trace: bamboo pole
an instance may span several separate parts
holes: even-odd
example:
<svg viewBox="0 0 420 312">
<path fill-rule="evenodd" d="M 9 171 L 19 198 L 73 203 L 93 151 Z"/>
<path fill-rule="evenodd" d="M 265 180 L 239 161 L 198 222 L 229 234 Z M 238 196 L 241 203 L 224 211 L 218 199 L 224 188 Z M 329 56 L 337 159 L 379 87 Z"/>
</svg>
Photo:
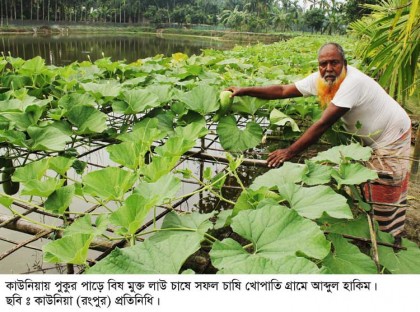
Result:
<svg viewBox="0 0 420 312">
<path fill-rule="evenodd" d="M 24 220 L 18 220 L 11 222 L 8 221 L 12 218 L 9 216 L 0 214 L 0 222 L 5 224 L 4 228 L 5 228 L 23 233 L 31 235 L 39 235 L 40 233 L 44 233 L 43 236 L 37 238 L 45 237 L 48 238 L 51 238 L 47 236 L 55 231 L 50 230 L 46 231 L 43 227 L 31 223 Z M 102 239 L 94 239 L 91 244 L 90 248 L 99 251 L 103 251 L 107 250 L 114 245 L 112 243 Z M 62 231 L 57 231 L 59 232 L 55 232 L 55 238 L 62 238 Z"/>
<path fill-rule="evenodd" d="M 35 241 L 53 232 L 52 230 L 41 230 L 43 231 L 39 232 L 34 236 L 27 240 L 20 243 L 21 244 L 16 245 L 12 248 L 4 253 L 0 255 L 0 261 L 11 254 L 30 243 Z"/>
<path fill-rule="evenodd" d="M 194 157 L 200 159 L 216 161 L 223 163 L 229 163 L 229 162 L 226 157 L 205 153 L 199 152 L 189 151 L 184 154 L 191 157 Z M 242 164 L 245 165 L 260 167 L 267 167 L 267 164 L 265 160 L 253 159 L 243 159 Z"/>
<path fill-rule="evenodd" d="M 18 245 L 19 243 L 19 242 L 12 240 L 2 237 L 0 237 L 0 240 L 11 244 Z M 42 252 L 42 248 L 41 250 L 40 248 L 29 245 L 25 245 L 24 247 L 28 249 L 34 250 L 37 251 Z"/>
<path fill-rule="evenodd" d="M 374 230 L 373 216 L 372 218 L 369 212 L 366 214 L 367 216 L 369 226 L 369 230 L 371 239 L 372 251 L 372 257 L 378 270 L 378 274 L 380 272 L 380 268 L 379 255 L 377 242 L 375 228 Z"/>
</svg>

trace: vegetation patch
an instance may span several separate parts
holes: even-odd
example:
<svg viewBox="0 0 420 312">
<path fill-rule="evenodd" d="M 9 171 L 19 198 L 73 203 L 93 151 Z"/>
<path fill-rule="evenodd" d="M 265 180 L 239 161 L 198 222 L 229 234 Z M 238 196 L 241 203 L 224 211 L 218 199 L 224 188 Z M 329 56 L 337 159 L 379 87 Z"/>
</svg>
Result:
<svg viewBox="0 0 420 312">
<path fill-rule="evenodd" d="M 193 268 L 184 264 L 196 254 L 204 255 L 208 262 L 207 271 L 224 273 L 420 273 L 420 250 L 416 244 L 404 239 L 401 249 L 393 245 L 393 237 L 377 230 L 370 217 L 370 205 L 363 200 L 359 188 L 361 184 L 376 178 L 376 174 L 363 166 L 372 151 L 346 134 L 338 124 L 322 138 L 325 151 L 296 163 L 287 162 L 280 168 L 269 170 L 248 183 L 241 174 L 242 164 L 254 155 L 261 159 L 258 150 L 265 149 L 264 140 L 271 140 L 270 149 L 283 140 L 293 140 L 322 113 L 314 98 L 267 101 L 244 97 L 222 106 L 219 92 L 232 85 L 259 85 L 292 82 L 316 69 L 316 49 L 325 41 L 325 37 L 308 36 L 268 45 L 259 44 L 246 48 L 238 46 L 231 51 L 206 50 L 200 55 L 175 54 L 171 57 L 155 56 L 129 64 L 104 58 L 93 62 L 77 62 L 61 67 L 46 66 L 40 56 L 29 60 L 6 56 L 1 57 L 0 132 L 2 157 L 7 160 L 11 181 L 20 185 L 18 193 L 1 192 L 0 199 L 3 209 L 52 231 L 62 231 L 62 236 L 43 245 L 45 262 L 80 264 L 87 273 L 192 273 Z M 179 165 L 188 157 L 212 150 L 202 142 L 219 142 L 225 166 L 204 165 L 200 175 L 193 169 Z M 196 210 L 188 212 L 179 210 L 177 204 L 195 195 L 205 197 L 209 194 L 226 205 L 205 214 Z M 98 238 L 116 242 L 114 250 L 103 259 L 91 260 L 89 252 Z M 64 220 L 60 225 L 44 223 L 23 214 L 16 205 L 22 205 Z M 100 149 L 107 161 L 95 166 L 90 159 Z M 225 190 L 233 185 L 239 190 L 236 197 L 225 197 Z M 197 190 L 185 191 L 185 182 L 197 182 Z M 346 47 L 352 45 L 352 38 L 335 38 Z M 160 211 L 165 216 L 161 225 L 157 223 Z M 356 241 L 369 245 L 364 249 Z M 87 204 L 89 208 L 80 208 L 80 203 Z"/>
</svg>

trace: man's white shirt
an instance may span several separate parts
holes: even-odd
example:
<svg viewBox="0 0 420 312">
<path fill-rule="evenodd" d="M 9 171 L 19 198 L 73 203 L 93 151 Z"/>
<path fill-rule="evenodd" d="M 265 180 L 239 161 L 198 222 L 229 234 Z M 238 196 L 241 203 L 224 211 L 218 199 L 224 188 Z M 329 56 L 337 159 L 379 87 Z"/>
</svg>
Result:
<svg viewBox="0 0 420 312">
<path fill-rule="evenodd" d="M 346 76 L 332 100 L 333 105 L 350 109 L 342 118 L 346 131 L 359 135 L 365 144 L 374 148 L 381 148 L 395 141 L 411 128 L 411 122 L 406 112 L 376 81 L 359 70 L 351 66 L 347 66 L 347 72 Z M 301 92 L 303 96 L 317 95 L 317 80 L 320 76 L 318 71 L 299 81 L 295 82 L 296 87 Z M 361 125 L 359 129 L 357 127 Z"/>
</svg>

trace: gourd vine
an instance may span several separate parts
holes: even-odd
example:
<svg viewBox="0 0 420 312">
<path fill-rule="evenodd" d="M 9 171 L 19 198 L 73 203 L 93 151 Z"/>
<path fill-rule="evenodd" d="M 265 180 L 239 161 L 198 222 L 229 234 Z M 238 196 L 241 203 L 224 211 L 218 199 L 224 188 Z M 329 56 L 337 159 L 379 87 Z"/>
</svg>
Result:
<svg viewBox="0 0 420 312">
<path fill-rule="evenodd" d="M 322 138 L 322 152 L 283 164 L 282 168 L 250 172 L 244 169 L 244 162 L 262 165 L 264 156 L 270 150 L 296 137 L 321 114 L 315 99 L 305 98 L 280 101 L 268 101 L 251 98 L 219 98 L 220 92 L 231 85 L 248 85 L 291 82 L 313 70 L 313 54 L 301 52 L 302 41 L 292 40 L 267 46 L 238 47 L 230 51 L 205 50 L 201 55 L 145 58 L 130 64 L 105 58 L 92 62 L 77 62 L 61 67 L 48 67 L 40 57 L 27 60 L 5 56 L 1 57 L 0 123 L 1 159 L 4 175 L 0 203 L 9 213 L 55 233 L 43 247 L 44 262 L 79 264 L 85 273 L 215 273 L 419 273 L 419 246 L 407 240 L 403 240 L 403 249 L 393 251 L 391 236 L 368 228 L 370 204 L 364 201 L 358 190 L 360 185 L 378 176 L 362 164 L 370 158 L 371 150 L 349 139 L 338 126 Z M 196 202 L 208 198 L 218 203 L 205 212 L 180 206 L 194 197 Z M 188 260 L 198 253 L 205 255 L 206 269 L 201 271 L 190 266 Z M 91 251 L 102 243 L 113 250 L 91 260 Z M 49 217 L 38 219 L 21 211 L 21 206 Z M 318 47 L 320 39 L 308 36 L 304 46 Z M 214 159 L 213 163 L 196 162 L 201 158 Z M 377 240 L 377 248 L 372 255 L 372 239 Z M 227 194 L 229 187 L 237 193 Z"/>
</svg>

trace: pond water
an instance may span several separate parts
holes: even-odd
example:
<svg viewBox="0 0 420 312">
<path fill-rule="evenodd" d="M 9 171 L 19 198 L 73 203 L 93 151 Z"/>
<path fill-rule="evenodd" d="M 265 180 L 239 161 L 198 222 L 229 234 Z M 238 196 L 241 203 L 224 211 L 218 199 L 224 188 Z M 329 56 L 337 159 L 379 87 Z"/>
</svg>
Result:
<svg viewBox="0 0 420 312">
<path fill-rule="evenodd" d="M 98 34 L 44 35 L 22 35 L 2 34 L 0 38 L 0 52 L 15 57 L 20 57 L 24 59 L 29 59 L 39 55 L 46 60 L 46 64 L 60 66 L 69 64 L 75 61 L 84 61 L 89 60 L 94 61 L 103 57 L 110 57 L 112 61 L 123 60 L 129 62 L 133 62 L 140 58 L 144 58 L 161 54 L 166 56 L 170 56 L 174 53 L 181 52 L 190 56 L 194 54 L 201 54 L 202 49 L 216 49 L 220 50 L 232 48 L 234 42 L 224 42 L 216 39 L 199 37 L 170 35 L 148 34 Z"/>
</svg>

